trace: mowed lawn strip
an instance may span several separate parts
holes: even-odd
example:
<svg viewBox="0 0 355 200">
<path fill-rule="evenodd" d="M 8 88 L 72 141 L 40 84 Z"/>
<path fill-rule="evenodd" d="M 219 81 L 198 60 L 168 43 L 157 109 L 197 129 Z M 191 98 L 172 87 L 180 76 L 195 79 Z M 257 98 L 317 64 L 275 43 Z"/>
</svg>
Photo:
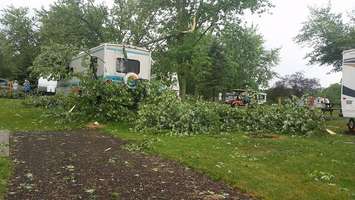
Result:
<svg viewBox="0 0 355 200">
<path fill-rule="evenodd" d="M 4 157 L 0 157 L 0 199 L 4 199 L 4 196 L 7 189 L 7 185 L 9 177 L 11 173 L 11 163 L 8 158 Z"/>
<path fill-rule="evenodd" d="M 355 136 L 342 135 L 334 136 L 293 137 L 289 136 L 283 136 L 267 138 L 260 138 L 249 136 L 243 133 L 238 133 L 221 136 L 212 136 L 204 135 L 187 137 L 165 136 L 150 134 L 142 134 L 131 132 L 126 126 L 118 125 L 110 125 L 105 129 L 110 133 L 122 138 L 139 144 L 145 141 L 155 141 L 149 147 L 147 151 L 169 159 L 177 160 L 186 165 L 207 174 L 217 180 L 222 180 L 249 193 L 252 193 L 264 199 L 276 200 L 295 199 L 355 199 Z M 323 175 L 325 179 L 330 178 L 331 180 L 319 180 Z"/>
<path fill-rule="evenodd" d="M 57 123 L 58 119 L 53 119 L 43 116 L 43 109 L 31 107 L 32 106 L 27 106 L 23 104 L 24 100 L 6 99 L 0 99 L 0 130 L 19 131 L 25 132 L 34 131 L 51 131 L 71 129 L 76 128 L 80 128 L 80 124 L 65 124 L 65 125 Z"/>
</svg>

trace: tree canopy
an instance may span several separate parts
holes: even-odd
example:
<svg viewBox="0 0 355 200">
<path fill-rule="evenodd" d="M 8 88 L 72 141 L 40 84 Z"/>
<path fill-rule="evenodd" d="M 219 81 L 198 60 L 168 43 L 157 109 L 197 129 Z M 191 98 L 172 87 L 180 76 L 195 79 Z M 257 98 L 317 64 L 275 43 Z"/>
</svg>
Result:
<svg viewBox="0 0 355 200">
<path fill-rule="evenodd" d="M 277 102 L 278 98 L 280 97 L 285 98 L 289 98 L 290 96 L 294 96 L 301 97 L 304 95 L 313 95 L 319 92 L 321 88 L 321 86 L 318 79 L 312 78 L 306 78 L 303 72 L 296 72 L 296 73 L 282 77 L 281 76 L 281 80 L 277 81 L 273 87 L 268 90 L 269 97 L 273 102 Z"/>
<path fill-rule="evenodd" d="M 311 13 L 308 19 L 304 24 L 299 34 L 295 39 L 297 43 L 304 45 L 313 49 L 306 56 L 309 60 L 309 64 L 332 65 L 333 67 L 333 71 L 340 71 L 342 64 L 342 52 L 348 49 L 355 48 L 355 10 L 349 13 L 350 22 L 346 22 L 343 18 L 342 14 L 333 13 L 329 4 L 328 7 L 322 8 L 310 8 Z"/>
<path fill-rule="evenodd" d="M 325 97 L 329 99 L 331 103 L 333 103 L 337 105 L 340 105 L 341 103 L 341 84 L 337 83 L 336 83 L 334 84 L 333 84 L 328 87 L 321 90 L 318 95 L 319 96 Z"/>
<path fill-rule="evenodd" d="M 29 10 L 25 8 L 19 8 L 9 7 L 2 12 L 4 13 L 0 19 L 0 44 L 1 50 L 0 55 L 0 72 L 5 73 L 6 77 L 17 79 L 22 79 L 27 78 L 29 74 L 28 67 L 31 66 L 34 59 L 39 51 L 38 39 L 39 39 L 38 35 L 35 29 L 35 19 L 29 15 Z"/>
<path fill-rule="evenodd" d="M 1 12 L 0 21 L 0 43 L 1 47 L 0 56 L 0 67 L 1 77 L 16 78 L 22 80 L 32 72 L 33 78 L 38 78 L 41 70 L 52 73 L 64 72 L 68 61 L 68 55 L 72 55 L 76 52 L 89 49 L 105 42 L 112 43 L 130 44 L 150 49 L 153 53 L 154 64 L 153 71 L 158 77 L 174 72 L 178 73 L 181 89 L 181 94 L 197 95 L 207 98 L 213 98 L 220 92 L 227 91 L 231 89 L 248 87 L 256 89 L 266 86 L 268 81 L 275 75 L 272 68 L 278 61 L 278 49 L 265 49 L 263 37 L 258 33 L 256 28 L 244 26 L 241 17 L 246 10 L 261 14 L 272 7 L 270 0 L 168 0 L 115 0 L 110 8 L 93 0 L 58 0 L 47 9 L 42 9 L 31 12 L 26 8 L 19 8 L 9 7 Z"/>
</svg>

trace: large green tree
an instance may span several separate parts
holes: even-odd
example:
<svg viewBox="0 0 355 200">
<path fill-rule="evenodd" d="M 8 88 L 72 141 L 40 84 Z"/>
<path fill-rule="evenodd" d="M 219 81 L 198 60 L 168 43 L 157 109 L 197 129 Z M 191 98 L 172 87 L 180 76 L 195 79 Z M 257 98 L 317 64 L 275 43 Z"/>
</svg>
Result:
<svg viewBox="0 0 355 200">
<path fill-rule="evenodd" d="M 7 64 L 6 54 L 6 50 L 5 41 L 6 41 L 4 35 L 0 33 L 0 78 L 10 78 L 12 76 L 12 72 L 10 68 Z"/>
<path fill-rule="evenodd" d="M 342 14 L 333 13 L 329 4 L 328 7 L 322 8 L 310 8 L 310 15 L 308 19 L 304 24 L 299 34 L 296 38 L 296 42 L 311 48 L 313 50 L 306 55 L 310 64 L 333 65 L 333 71 L 340 71 L 342 64 L 342 52 L 348 49 L 355 48 L 355 10 L 350 15 L 350 22 L 346 22 L 343 18 Z"/>
<path fill-rule="evenodd" d="M 209 59 L 205 59 L 208 63 L 196 72 L 196 74 L 202 76 L 200 77 L 197 76 L 198 80 L 198 84 L 196 84 L 197 89 L 204 96 L 209 99 L 213 99 L 218 97 L 218 93 L 226 91 L 227 79 L 228 67 L 227 58 L 225 49 L 220 41 L 215 37 L 209 44 L 208 51 L 208 55 Z"/>
<path fill-rule="evenodd" d="M 27 8 L 18 8 L 10 7 L 3 10 L 0 20 L 1 25 L 0 30 L 0 41 L 2 58 L 1 71 L 7 73 L 2 75 L 6 78 L 12 78 L 22 80 L 28 77 L 30 71 L 28 70 L 39 51 L 39 47 L 38 34 L 35 28 L 35 19 L 31 17 Z"/>
<path fill-rule="evenodd" d="M 215 33 L 220 33 L 224 26 L 230 23 L 237 23 L 241 14 L 246 10 L 262 12 L 263 11 L 271 6 L 270 2 L 266 0 L 259 0 L 255 1 L 247 0 L 218 0 L 205 1 L 183 0 L 170 0 L 164 5 L 165 13 L 171 13 L 171 15 L 164 19 L 164 28 L 161 33 L 161 38 L 152 42 L 165 41 L 165 44 L 171 49 L 171 47 L 195 45 L 207 34 Z M 181 53 L 176 54 L 175 59 L 175 71 L 179 74 L 181 91 L 182 95 L 186 94 L 189 87 L 189 72 L 193 70 L 190 68 L 192 61 L 192 55 L 186 51 L 181 51 Z M 194 38 L 193 42 L 190 38 Z"/>
<path fill-rule="evenodd" d="M 162 24 L 166 18 L 164 15 L 170 16 L 170 13 L 166 14 L 162 8 L 164 8 L 165 1 L 119 0 L 115 0 L 111 9 L 103 4 L 99 4 L 94 0 L 59 0 L 48 8 L 37 11 L 40 17 L 41 29 L 41 38 L 44 42 L 48 42 L 52 41 L 56 43 L 69 45 L 75 45 L 80 48 L 90 48 L 105 42 L 120 43 L 149 47 L 156 45 L 155 41 L 161 31 L 166 27 Z"/>
<path fill-rule="evenodd" d="M 225 75 L 228 79 L 228 83 L 227 88 L 231 89 L 242 88 L 259 89 L 268 85 L 268 81 L 275 75 L 272 68 L 279 62 L 279 49 L 273 49 L 269 50 L 265 49 L 263 37 L 257 33 L 257 29 L 254 27 L 244 27 L 233 24 L 229 24 L 222 33 L 222 37 L 223 45 L 227 54 L 228 70 Z"/>
<path fill-rule="evenodd" d="M 95 1 L 71 0 L 60 0 L 51 5 L 48 10 L 43 9 L 38 11 L 40 26 L 40 33 L 42 44 L 54 43 L 66 45 L 73 45 L 79 48 L 91 48 L 100 44 L 100 43 L 107 42 L 107 29 L 105 25 L 107 23 L 109 14 L 108 8 L 103 5 L 98 5 L 93 2 Z"/>
<path fill-rule="evenodd" d="M 189 37 L 185 37 L 185 42 L 179 45 L 170 45 L 168 51 L 161 53 L 161 57 L 157 56 L 156 71 L 168 73 L 177 69 L 181 70 L 179 74 L 184 76 L 187 81 L 186 94 L 203 96 L 209 99 L 217 97 L 219 92 L 225 92 L 239 88 L 248 88 L 257 90 L 267 85 L 268 81 L 274 76 L 273 67 L 278 61 L 278 49 L 267 50 L 264 46 L 264 42 L 262 36 L 257 33 L 255 28 L 251 27 L 242 27 L 237 24 L 230 24 L 218 35 L 208 34 L 196 44 L 196 39 L 200 38 L 200 34 L 190 34 Z"/>
</svg>

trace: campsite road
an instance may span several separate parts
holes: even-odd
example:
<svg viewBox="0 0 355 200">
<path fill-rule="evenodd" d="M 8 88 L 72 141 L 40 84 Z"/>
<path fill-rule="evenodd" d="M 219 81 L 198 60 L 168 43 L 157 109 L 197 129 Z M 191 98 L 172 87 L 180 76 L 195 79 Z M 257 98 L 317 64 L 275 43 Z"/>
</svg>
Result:
<svg viewBox="0 0 355 200">
<path fill-rule="evenodd" d="M 155 156 L 151 156 L 140 153 L 133 153 L 121 148 L 126 142 L 95 131 L 82 130 L 68 133 L 59 132 L 41 133 L 15 133 L 10 136 L 10 156 L 13 161 L 13 171 L 6 198 L 10 200 L 41 199 L 102 199 L 106 200 L 115 199 L 251 199 L 251 197 L 220 182 L 214 182 L 204 175 L 196 172 L 175 162 L 165 160 Z"/>
</svg>

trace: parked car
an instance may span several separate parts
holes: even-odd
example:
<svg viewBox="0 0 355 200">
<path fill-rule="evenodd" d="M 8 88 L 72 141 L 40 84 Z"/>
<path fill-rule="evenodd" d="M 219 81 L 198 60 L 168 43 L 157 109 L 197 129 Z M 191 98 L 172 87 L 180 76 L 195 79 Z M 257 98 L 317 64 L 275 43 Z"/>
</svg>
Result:
<svg viewBox="0 0 355 200">
<path fill-rule="evenodd" d="M 8 84 L 8 80 L 0 78 L 0 96 L 6 96 Z"/>
<path fill-rule="evenodd" d="M 3 88 L 1 89 L 5 88 L 6 89 L 7 88 L 8 80 L 4 79 L 1 79 L 0 77 L 0 88 Z"/>
</svg>

